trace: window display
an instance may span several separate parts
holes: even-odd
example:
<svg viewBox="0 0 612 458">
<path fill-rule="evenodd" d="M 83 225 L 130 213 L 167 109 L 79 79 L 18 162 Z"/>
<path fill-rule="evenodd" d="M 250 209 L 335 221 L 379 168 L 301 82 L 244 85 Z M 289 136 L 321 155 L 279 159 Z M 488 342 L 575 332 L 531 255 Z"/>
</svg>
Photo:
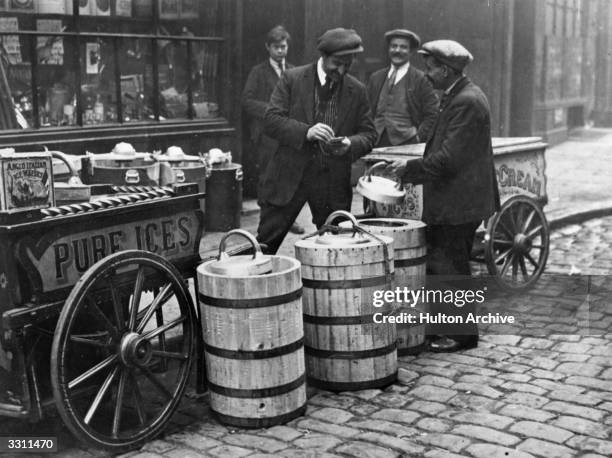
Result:
<svg viewBox="0 0 612 458">
<path fill-rule="evenodd" d="M 79 0 L 78 13 L 73 14 L 73 0 L 41 0 L 37 2 L 28 1 L 0 3 L 0 130 L 89 126 L 143 122 L 166 122 L 193 119 L 213 119 L 220 116 L 217 86 L 219 78 L 219 51 L 224 39 L 215 35 L 216 24 L 211 22 L 211 15 L 219 6 L 219 0 L 202 2 L 193 0 L 115 0 Z"/>
</svg>

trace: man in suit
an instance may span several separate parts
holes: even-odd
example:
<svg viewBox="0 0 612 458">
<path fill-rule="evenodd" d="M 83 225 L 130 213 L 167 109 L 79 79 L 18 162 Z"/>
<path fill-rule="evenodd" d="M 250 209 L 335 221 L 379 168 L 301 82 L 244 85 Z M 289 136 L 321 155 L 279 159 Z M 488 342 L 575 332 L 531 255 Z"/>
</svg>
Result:
<svg viewBox="0 0 612 458">
<path fill-rule="evenodd" d="M 422 71 L 417 69 L 410 64 L 410 58 L 413 53 L 420 45 L 420 38 L 415 33 L 405 29 L 395 29 L 385 33 L 385 38 L 387 42 L 390 61 L 390 66 L 379 70 L 372 74 L 367 85 L 368 98 L 372 109 L 374 122 L 378 136 L 376 146 L 381 147 L 426 142 L 429 138 L 438 113 L 438 100 L 432 87 Z"/>
<path fill-rule="evenodd" d="M 361 38 L 354 30 L 341 28 L 327 30 L 317 41 L 321 56 L 316 62 L 289 70 L 284 74 L 273 92 L 265 117 L 265 132 L 280 143 L 263 177 L 260 199 L 261 209 L 257 240 L 268 245 L 268 253 L 276 253 L 288 230 L 306 202 L 310 206 L 315 226 L 321 227 L 330 213 L 337 210 L 350 210 L 352 195 L 350 180 L 352 162 L 370 151 L 376 137 L 364 85 L 347 73 L 356 54 L 363 51 Z"/>
<path fill-rule="evenodd" d="M 269 55 L 267 59 L 252 68 L 248 76 L 242 95 L 242 104 L 248 126 L 249 140 L 249 152 L 255 156 L 255 169 L 247 173 L 249 180 L 257 180 L 258 194 L 264 172 L 274 152 L 278 146 L 278 142 L 265 134 L 263 126 L 264 115 L 271 95 L 278 81 L 283 73 L 294 66 L 285 60 L 289 47 L 290 35 L 283 26 L 279 25 L 270 30 L 267 35 L 265 46 Z M 300 234 L 304 232 L 303 228 L 296 223 L 291 226 L 291 232 Z"/>
<path fill-rule="evenodd" d="M 489 103 L 483 92 L 463 74 L 463 69 L 474 57 L 459 43 L 449 40 L 438 40 L 424 44 L 419 52 L 425 56 L 427 75 L 434 88 L 443 91 L 439 116 L 433 130 L 431 139 L 427 142 L 423 158 L 405 161 L 397 161 L 387 166 L 386 173 L 394 173 L 406 182 L 423 183 L 423 219 L 427 224 L 426 236 L 428 248 L 428 289 L 455 290 L 473 288 L 469 260 L 476 230 L 482 221 L 499 209 L 499 194 L 494 170 L 491 140 Z M 431 333 L 440 334 L 430 344 L 431 351 L 444 352 L 476 347 L 478 342 L 478 331 L 477 324 L 465 324 L 437 326 Z M 470 313 L 475 313 L 474 303 L 461 306 L 452 304 L 432 304 L 432 311 L 465 317 Z"/>
</svg>

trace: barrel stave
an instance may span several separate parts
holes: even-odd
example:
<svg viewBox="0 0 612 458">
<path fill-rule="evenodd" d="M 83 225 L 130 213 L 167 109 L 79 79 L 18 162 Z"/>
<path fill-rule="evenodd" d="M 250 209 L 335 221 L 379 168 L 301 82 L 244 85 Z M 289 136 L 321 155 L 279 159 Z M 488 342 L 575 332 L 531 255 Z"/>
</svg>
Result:
<svg viewBox="0 0 612 458">
<path fill-rule="evenodd" d="M 381 235 L 393 237 L 395 267 L 394 288 L 398 287 L 402 289 L 406 287 L 411 290 L 418 290 L 425 286 L 426 271 L 425 266 L 427 250 L 426 246 L 425 229 L 426 225 L 422 221 L 388 218 L 374 218 L 360 221 L 366 230 Z M 416 353 L 422 349 L 425 343 L 426 333 L 426 323 L 400 323 L 397 325 L 398 355 L 401 356 Z M 428 312 L 427 303 L 421 301 L 413 307 L 408 304 L 399 304 L 398 313 L 403 312 L 418 316 L 420 312 Z"/>
</svg>

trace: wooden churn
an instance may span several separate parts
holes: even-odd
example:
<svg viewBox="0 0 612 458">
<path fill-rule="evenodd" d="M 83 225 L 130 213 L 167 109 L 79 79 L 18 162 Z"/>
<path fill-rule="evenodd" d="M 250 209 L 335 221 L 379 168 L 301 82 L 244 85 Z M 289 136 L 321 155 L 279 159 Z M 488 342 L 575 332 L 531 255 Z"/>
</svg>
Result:
<svg viewBox="0 0 612 458">
<path fill-rule="evenodd" d="M 312 236 L 298 241 L 295 246 L 296 257 L 302 264 L 306 364 L 309 384 L 332 391 L 358 390 L 385 386 L 395 381 L 397 374 L 396 330 L 395 324 L 378 324 L 374 322 L 374 313 L 392 314 L 392 304 L 376 309 L 373 304 L 374 291 L 390 289 L 393 281 L 393 253 L 392 238 L 367 234 L 358 227 L 355 218 L 347 212 L 339 211 L 331 214 L 322 229 Z M 339 215 L 349 219 L 353 226 L 349 231 L 330 225 Z"/>
<path fill-rule="evenodd" d="M 359 225 L 365 228 L 369 232 L 393 238 L 395 271 L 394 280 L 394 288 L 406 289 L 416 291 L 421 290 L 425 287 L 426 269 L 426 251 L 425 232 L 426 224 L 417 220 L 390 218 L 368 218 L 359 220 Z M 426 325 L 424 321 L 417 319 L 415 324 L 403 323 L 397 324 L 398 356 L 418 353 L 425 347 Z M 429 312 L 425 301 L 420 301 L 415 304 L 411 302 L 402 304 L 398 311 L 412 315 L 418 318 L 420 314 Z"/>
<path fill-rule="evenodd" d="M 223 423 L 241 427 L 258 428 L 284 423 L 303 414 L 306 407 L 306 395 L 302 311 L 302 287 L 299 261 L 289 257 L 263 255 L 255 238 L 244 230 L 232 230 L 221 239 L 218 259 L 203 263 L 197 270 L 199 301 L 202 313 L 204 347 L 211 409 Z M 253 256 L 229 256 L 224 252 L 227 238 L 237 235 L 247 238 L 253 246 L 255 252 Z"/>
</svg>

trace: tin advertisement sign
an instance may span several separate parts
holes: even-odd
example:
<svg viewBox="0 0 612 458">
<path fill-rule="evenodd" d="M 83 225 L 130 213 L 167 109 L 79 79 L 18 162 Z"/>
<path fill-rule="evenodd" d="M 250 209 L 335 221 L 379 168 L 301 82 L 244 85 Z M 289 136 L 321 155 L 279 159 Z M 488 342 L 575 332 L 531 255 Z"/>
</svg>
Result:
<svg viewBox="0 0 612 458">
<path fill-rule="evenodd" d="M 53 187 L 50 156 L 34 156 L 20 157 L 18 155 L 0 158 L 2 171 L 0 179 L 2 183 L 1 209 L 5 211 L 26 210 L 49 207 L 54 205 L 53 198 Z"/>
</svg>

